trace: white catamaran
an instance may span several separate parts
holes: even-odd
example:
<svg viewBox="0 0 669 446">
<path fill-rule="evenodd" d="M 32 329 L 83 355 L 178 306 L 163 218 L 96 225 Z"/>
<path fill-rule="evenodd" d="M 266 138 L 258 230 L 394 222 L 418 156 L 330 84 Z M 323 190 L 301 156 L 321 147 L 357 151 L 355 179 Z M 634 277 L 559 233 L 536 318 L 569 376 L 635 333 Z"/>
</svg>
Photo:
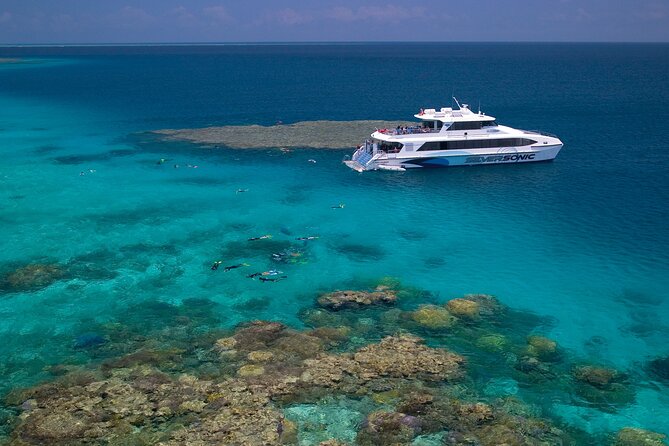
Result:
<svg viewBox="0 0 669 446">
<path fill-rule="evenodd" d="M 403 171 L 408 168 L 453 166 L 529 162 L 554 160 L 563 145 L 560 139 L 553 135 L 541 132 L 520 130 L 497 124 L 495 118 L 480 112 L 472 112 L 466 104 L 460 105 L 454 97 L 457 108 L 426 109 L 413 116 L 421 120 L 415 126 L 386 129 L 377 129 L 365 143 L 358 148 L 349 160 L 344 161 L 346 165 L 359 172 L 378 169 Z"/>
</svg>

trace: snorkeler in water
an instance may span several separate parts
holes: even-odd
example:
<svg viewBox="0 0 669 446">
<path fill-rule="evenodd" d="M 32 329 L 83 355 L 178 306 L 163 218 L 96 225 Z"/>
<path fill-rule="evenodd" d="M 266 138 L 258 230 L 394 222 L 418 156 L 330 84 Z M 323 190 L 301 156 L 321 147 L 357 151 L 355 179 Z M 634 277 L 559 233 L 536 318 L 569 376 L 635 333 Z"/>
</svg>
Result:
<svg viewBox="0 0 669 446">
<path fill-rule="evenodd" d="M 249 189 L 237 189 L 236 192 L 236 194 L 241 193 L 248 192 Z"/>
<path fill-rule="evenodd" d="M 254 241 L 259 240 L 268 239 L 272 238 L 272 235 L 268 234 L 266 235 L 261 235 L 263 236 L 249 238 L 248 241 Z"/>
<path fill-rule="evenodd" d="M 170 160 L 163 158 L 159 159 L 161 160 L 158 160 L 157 164 L 159 165 L 163 164 L 168 161 Z"/>
<path fill-rule="evenodd" d="M 341 203 L 340 204 L 332 206 L 330 207 L 333 209 L 343 209 L 345 206 L 345 204 Z"/>
<path fill-rule="evenodd" d="M 275 278 L 269 278 L 260 276 L 259 279 L 264 282 L 277 282 L 279 281 L 287 278 L 287 276 L 283 276 Z"/>
<path fill-rule="evenodd" d="M 233 269 L 239 268 L 241 267 L 250 266 L 249 264 L 245 263 L 240 263 L 242 264 L 230 265 L 232 266 L 227 266 L 224 268 L 224 272 L 227 272 Z"/>
<path fill-rule="evenodd" d="M 283 273 L 282 271 L 276 270 L 273 269 L 273 270 L 266 271 L 261 274 L 263 276 L 275 276 Z"/>
<path fill-rule="evenodd" d="M 258 272 L 245 276 L 248 278 L 255 279 L 256 277 L 260 277 L 260 279 L 264 281 L 264 278 L 268 276 L 276 276 L 284 273 L 282 271 L 276 270 L 271 270 L 262 272 Z"/>
<path fill-rule="evenodd" d="M 216 261 L 212 264 L 211 269 L 212 270 L 217 270 L 222 263 L 222 261 Z"/>
<path fill-rule="evenodd" d="M 296 238 L 296 240 L 301 241 L 306 241 L 319 239 L 319 236 L 307 236 L 303 237 L 300 237 Z"/>
</svg>

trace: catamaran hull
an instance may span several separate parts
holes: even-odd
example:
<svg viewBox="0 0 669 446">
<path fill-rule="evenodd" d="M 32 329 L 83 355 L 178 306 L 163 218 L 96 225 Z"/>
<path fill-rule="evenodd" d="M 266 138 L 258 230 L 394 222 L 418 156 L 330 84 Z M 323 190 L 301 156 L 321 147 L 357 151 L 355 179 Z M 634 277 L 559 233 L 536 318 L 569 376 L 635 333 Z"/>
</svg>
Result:
<svg viewBox="0 0 669 446">
<path fill-rule="evenodd" d="M 491 153 L 440 154 L 436 153 L 432 154 L 427 153 L 419 157 L 414 157 L 404 156 L 400 157 L 389 154 L 387 158 L 372 159 L 364 168 L 364 170 L 374 170 L 378 169 L 389 170 L 396 170 L 382 167 L 383 166 L 407 169 L 418 168 L 452 167 L 457 166 L 504 164 L 536 162 L 553 160 L 558 154 L 563 145 L 560 144 L 547 147 L 542 147 L 538 150 L 531 150 L 524 151 L 520 150 L 511 152 L 499 151 Z"/>
</svg>

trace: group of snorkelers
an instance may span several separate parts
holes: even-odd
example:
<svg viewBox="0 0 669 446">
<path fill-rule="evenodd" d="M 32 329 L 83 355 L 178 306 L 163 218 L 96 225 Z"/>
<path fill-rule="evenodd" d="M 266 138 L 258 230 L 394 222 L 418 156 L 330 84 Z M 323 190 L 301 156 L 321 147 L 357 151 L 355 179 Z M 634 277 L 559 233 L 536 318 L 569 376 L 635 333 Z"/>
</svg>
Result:
<svg viewBox="0 0 669 446">
<path fill-rule="evenodd" d="M 263 282 L 277 282 L 281 280 L 287 279 L 287 276 L 282 274 L 284 272 L 274 269 L 262 272 L 256 272 L 245 276 L 253 280 L 257 278 Z M 277 253 L 273 253 L 271 256 L 272 260 L 287 263 L 297 263 L 293 261 L 287 261 L 290 259 L 294 259 L 302 256 L 302 252 L 290 249 Z M 223 272 L 228 272 L 234 269 L 251 266 L 247 263 L 240 263 L 223 267 Z M 271 239 L 273 235 L 268 234 L 260 236 L 247 238 L 248 241 L 256 241 L 260 240 Z M 296 238 L 296 240 L 305 242 L 319 239 L 319 236 L 304 236 Z M 219 259 L 211 265 L 210 269 L 214 271 L 219 269 L 223 262 Z"/>
<path fill-rule="evenodd" d="M 248 278 L 254 279 L 257 277 L 260 281 L 267 282 L 276 282 L 287 278 L 287 276 L 281 275 L 284 272 L 273 269 L 268 271 L 252 273 L 246 276 Z M 247 263 L 241 263 L 224 267 L 222 271 L 226 272 L 242 267 L 247 267 L 251 265 Z M 223 263 L 219 260 L 214 262 L 211 267 L 211 270 L 218 270 L 220 265 Z"/>
<path fill-rule="evenodd" d="M 156 164 L 158 165 L 162 165 L 172 160 L 170 159 L 162 158 L 158 160 Z M 197 168 L 200 166 L 196 165 L 187 164 L 185 165 L 189 168 Z M 181 167 L 179 164 L 173 164 L 173 166 L 176 170 L 177 169 Z"/>
</svg>

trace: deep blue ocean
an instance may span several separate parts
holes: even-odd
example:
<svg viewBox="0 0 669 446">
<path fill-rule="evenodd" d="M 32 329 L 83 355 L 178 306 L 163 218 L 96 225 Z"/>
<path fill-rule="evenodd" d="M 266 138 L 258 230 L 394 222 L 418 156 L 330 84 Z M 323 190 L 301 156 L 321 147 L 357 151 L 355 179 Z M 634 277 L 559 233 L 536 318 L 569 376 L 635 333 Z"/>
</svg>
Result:
<svg viewBox="0 0 669 446">
<path fill-rule="evenodd" d="M 20 58 L 25 63 L 0 65 L 0 274 L 31 263 L 56 263 L 77 271 L 42 288 L 0 292 L 0 394 L 50 378 L 44 369 L 52 364 L 90 360 L 76 344 L 99 323 L 122 322 L 138 303 L 156 301 L 178 304 L 191 297 L 214 300 L 222 326 L 230 327 L 249 319 L 270 319 L 301 327 L 300 311 L 312 305 L 318 292 L 346 288 L 387 276 L 427 291 L 440 302 L 469 293 L 493 294 L 508 306 L 546 317 L 542 333 L 556 340 L 574 360 L 608 365 L 629 374 L 637 387 L 634 403 L 610 412 L 582 405 L 546 401 L 549 416 L 589 432 L 612 432 L 624 426 L 638 426 L 669 434 L 669 393 L 666 385 L 644 373 L 648 360 L 669 355 L 669 144 L 665 135 L 669 119 L 669 44 L 396 44 L 357 44 L 0 48 L 0 58 Z M 547 163 L 357 174 L 340 163 L 349 150 L 233 150 L 162 141 L 145 133 L 157 129 L 326 120 L 408 120 L 421 108 L 450 106 L 452 94 L 509 126 L 555 133 L 565 144 L 556 161 Z M 288 278 L 275 284 L 248 280 L 241 271 L 211 272 L 212 261 L 222 260 L 224 265 L 247 262 L 260 271 L 276 266 L 265 256 L 250 256 L 240 248 L 248 237 L 272 233 L 274 241 L 318 234 L 304 263 L 281 266 Z M 267 305 L 243 306 L 254 299 L 266 299 Z"/>
</svg>

